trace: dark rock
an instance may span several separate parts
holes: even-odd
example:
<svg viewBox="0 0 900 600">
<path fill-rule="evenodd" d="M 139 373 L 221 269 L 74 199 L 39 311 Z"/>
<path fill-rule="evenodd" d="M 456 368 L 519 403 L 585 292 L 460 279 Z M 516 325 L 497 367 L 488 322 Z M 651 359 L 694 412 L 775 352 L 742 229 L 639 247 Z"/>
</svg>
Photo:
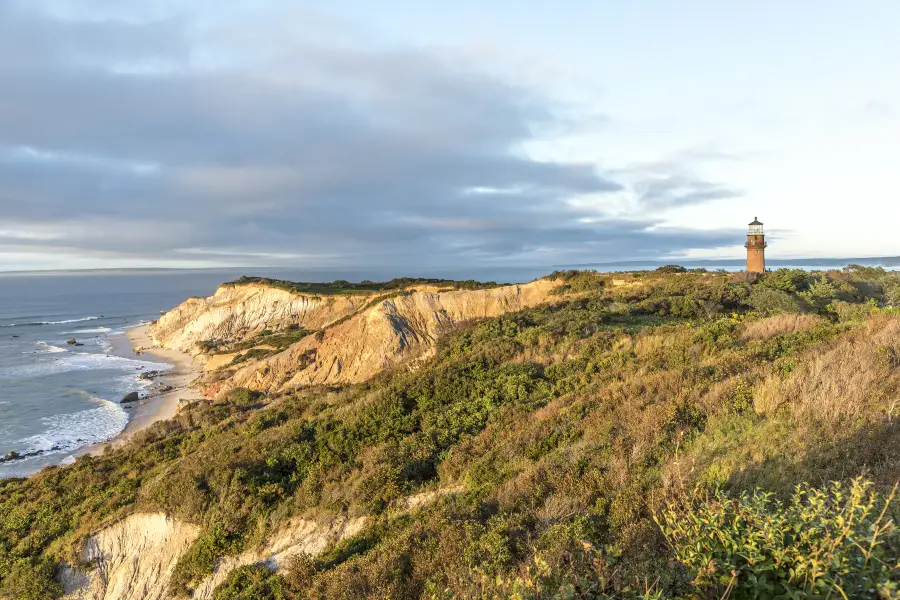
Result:
<svg viewBox="0 0 900 600">
<path fill-rule="evenodd" d="M 140 400 L 139 392 L 133 391 L 123 397 L 120 401 L 120 403 L 125 403 L 136 402 Z"/>
<path fill-rule="evenodd" d="M 22 458 L 21 454 L 18 454 L 20 453 L 13 451 L 11 451 L 7 453 L 3 459 L 3 462 L 16 460 Z"/>
<path fill-rule="evenodd" d="M 77 340 L 74 338 L 72 338 L 68 340 L 65 342 L 69 345 L 73 345 L 77 344 Z"/>
<path fill-rule="evenodd" d="M 151 370 L 143 372 L 139 375 L 139 379 L 144 380 L 149 380 L 153 379 L 157 377 L 161 374 L 159 370 Z"/>
<path fill-rule="evenodd" d="M 161 384 L 157 390 L 158 393 L 161 394 L 169 392 L 175 389 L 174 388 L 174 387 L 170 385 L 165 384 Z"/>
</svg>

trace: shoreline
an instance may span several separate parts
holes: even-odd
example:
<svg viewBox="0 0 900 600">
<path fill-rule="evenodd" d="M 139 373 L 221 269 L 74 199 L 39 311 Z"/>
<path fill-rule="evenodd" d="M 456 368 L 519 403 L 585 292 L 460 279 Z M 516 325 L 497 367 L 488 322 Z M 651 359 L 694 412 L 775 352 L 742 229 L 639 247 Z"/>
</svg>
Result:
<svg viewBox="0 0 900 600">
<path fill-rule="evenodd" d="M 104 442 L 87 446 L 74 455 L 100 455 L 108 448 L 117 448 L 131 440 L 134 435 L 157 422 L 173 418 L 177 414 L 180 399 L 198 399 L 204 396 L 190 386 L 202 373 L 202 366 L 196 362 L 193 356 L 179 351 L 154 347 L 149 332 L 149 325 L 141 325 L 126 330 L 119 355 L 129 356 L 134 348 L 141 347 L 142 353 L 155 361 L 171 364 L 172 368 L 154 379 L 155 382 L 171 386 L 173 390 L 148 398 L 142 399 L 129 410 L 130 416 L 125 429 L 116 436 Z"/>
</svg>

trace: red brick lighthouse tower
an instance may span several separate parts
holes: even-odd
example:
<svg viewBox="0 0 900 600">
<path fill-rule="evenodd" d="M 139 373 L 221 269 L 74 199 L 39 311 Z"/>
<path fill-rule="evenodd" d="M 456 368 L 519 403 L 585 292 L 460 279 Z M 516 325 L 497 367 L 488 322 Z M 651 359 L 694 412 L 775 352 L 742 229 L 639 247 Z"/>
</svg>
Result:
<svg viewBox="0 0 900 600">
<path fill-rule="evenodd" d="M 747 262 L 746 271 L 749 273 L 761 273 L 765 272 L 765 249 L 767 246 L 763 229 L 763 224 L 755 217 L 753 222 L 749 223 L 749 229 L 745 246 L 747 249 Z"/>
</svg>

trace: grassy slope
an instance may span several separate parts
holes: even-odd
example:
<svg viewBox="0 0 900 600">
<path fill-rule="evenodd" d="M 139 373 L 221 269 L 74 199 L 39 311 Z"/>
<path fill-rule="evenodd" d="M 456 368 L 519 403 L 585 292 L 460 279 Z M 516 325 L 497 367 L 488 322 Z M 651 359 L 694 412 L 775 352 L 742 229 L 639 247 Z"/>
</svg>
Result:
<svg viewBox="0 0 900 600">
<path fill-rule="evenodd" d="M 441 341 L 435 358 L 418 371 L 388 373 L 367 384 L 268 399 L 238 389 L 226 402 L 195 406 L 143 433 L 137 443 L 100 458 L 81 458 L 71 467 L 48 469 L 29 480 L 0 480 L 0 594 L 18 598 L 51 597 L 53 564 L 71 558 L 81 539 L 99 526 L 135 510 L 163 510 L 204 526 L 205 533 L 178 567 L 175 594 L 210 571 L 217 557 L 254 544 L 293 514 L 370 514 L 374 524 L 358 536 L 275 576 L 262 569 L 240 569 L 220 592 L 220 598 L 377 598 L 534 597 L 577 584 L 584 597 L 644 595 L 648 588 L 665 596 L 707 593 L 674 558 L 690 561 L 668 543 L 651 516 L 681 486 L 698 482 L 736 493 L 759 486 L 785 498 L 800 480 L 818 484 L 864 474 L 886 490 L 900 477 L 900 436 L 892 406 L 900 391 L 900 317 L 884 305 L 896 291 L 896 276 L 866 270 L 819 279 L 780 271 L 752 285 L 735 275 L 689 273 L 616 275 L 617 280 L 572 272 L 557 274 L 561 288 L 577 297 L 561 296 L 558 303 L 466 325 Z M 402 510 L 402 499 L 418 490 L 460 488 L 464 491 L 446 495 L 414 513 Z"/>
</svg>

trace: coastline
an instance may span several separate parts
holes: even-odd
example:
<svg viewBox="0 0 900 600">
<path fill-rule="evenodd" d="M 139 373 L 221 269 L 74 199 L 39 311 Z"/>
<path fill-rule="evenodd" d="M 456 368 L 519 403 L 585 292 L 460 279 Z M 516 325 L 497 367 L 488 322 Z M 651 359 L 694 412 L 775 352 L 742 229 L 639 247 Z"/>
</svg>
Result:
<svg viewBox="0 0 900 600">
<path fill-rule="evenodd" d="M 202 374 L 202 366 L 196 362 L 191 355 L 179 351 L 154 347 L 149 332 L 149 325 L 142 325 L 129 329 L 125 333 L 121 353 L 126 355 L 140 345 L 143 354 L 159 362 L 170 364 L 173 368 L 160 375 L 154 381 L 173 387 L 171 391 L 140 400 L 130 411 L 130 418 L 124 430 L 112 439 L 86 447 L 75 455 L 100 455 L 109 448 L 121 447 L 136 434 L 157 422 L 173 418 L 177 413 L 180 399 L 202 398 L 198 391 L 192 389 L 191 384 Z"/>
</svg>

